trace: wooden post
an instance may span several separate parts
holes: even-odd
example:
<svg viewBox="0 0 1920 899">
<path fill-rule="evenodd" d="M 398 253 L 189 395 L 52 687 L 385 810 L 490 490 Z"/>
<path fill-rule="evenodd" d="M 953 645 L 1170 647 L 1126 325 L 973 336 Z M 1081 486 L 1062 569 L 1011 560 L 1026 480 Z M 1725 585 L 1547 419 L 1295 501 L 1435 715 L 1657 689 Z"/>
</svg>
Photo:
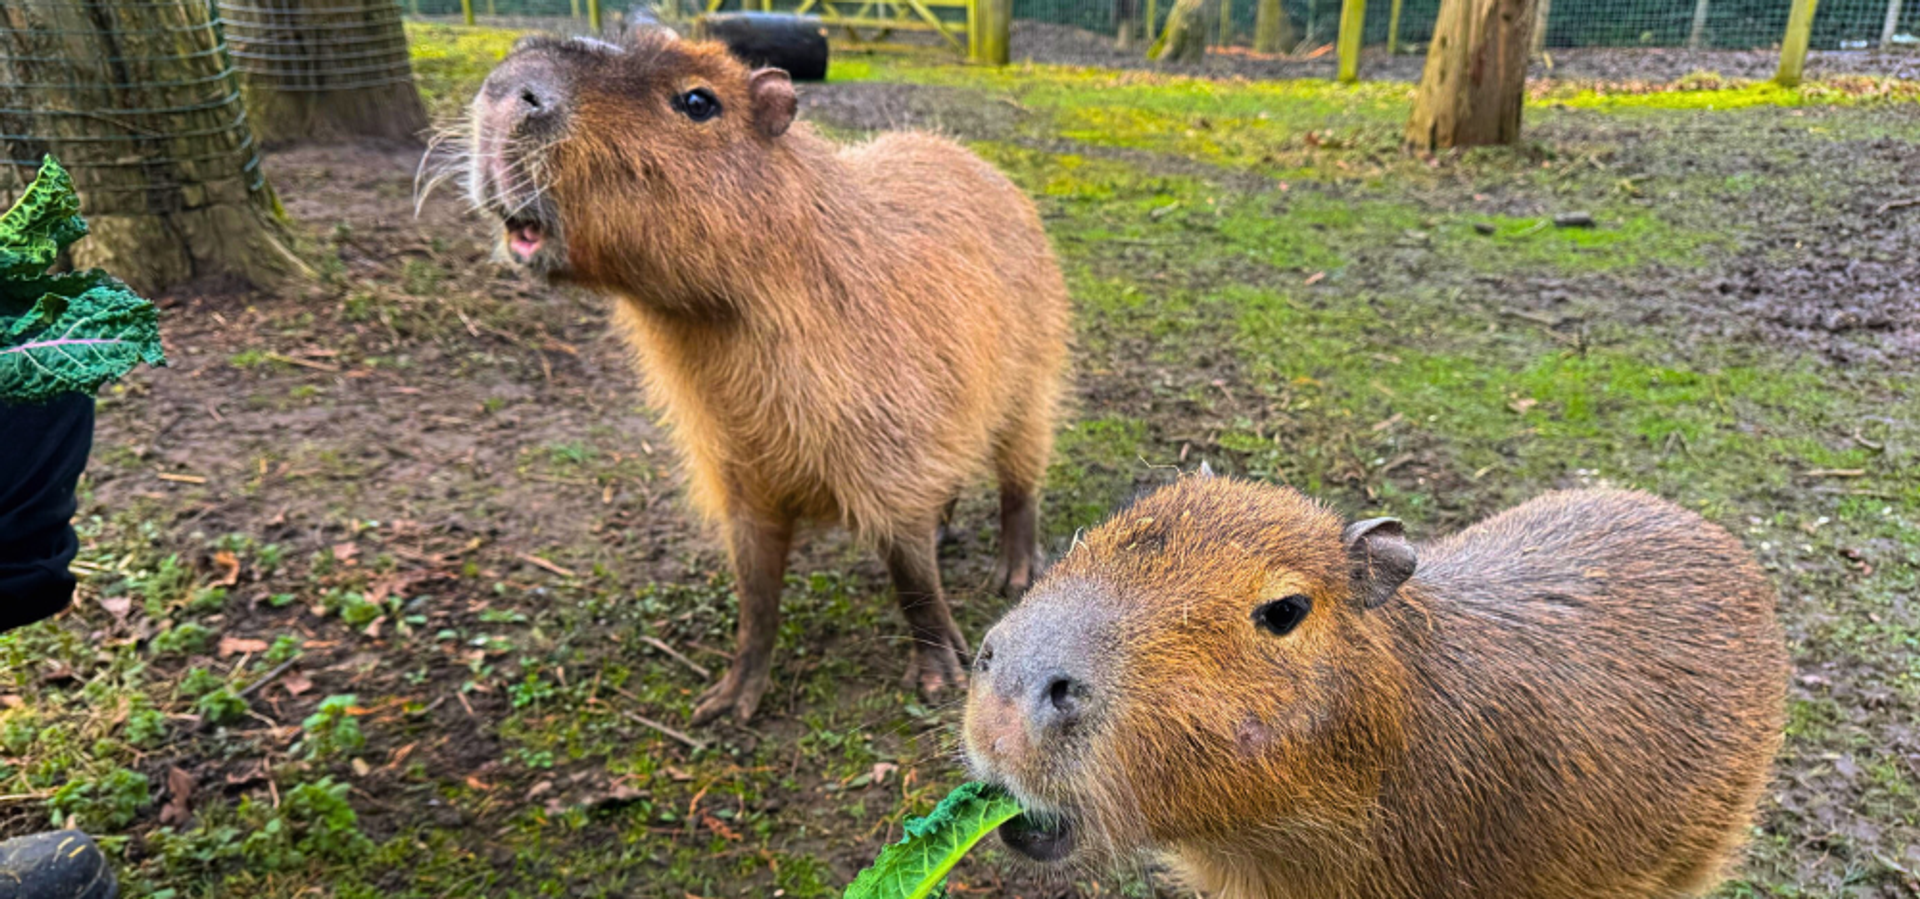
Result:
<svg viewBox="0 0 1920 899">
<path fill-rule="evenodd" d="M 984 63 L 1002 67 L 1010 62 L 1010 32 L 1012 13 L 1012 0 L 980 0 L 987 15 L 981 46 Z"/>
<path fill-rule="evenodd" d="M 965 17 L 967 32 L 967 57 L 970 62 L 982 62 L 981 37 L 982 29 L 980 13 L 983 0 L 967 0 L 965 8 Z"/>
<path fill-rule="evenodd" d="M 570 19 L 578 20 L 581 16 L 580 0 L 571 0 Z"/>
<path fill-rule="evenodd" d="M 475 16 L 472 4 L 472 0 L 461 0 L 461 4 L 464 23 L 470 26 L 475 25 Z"/>
<path fill-rule="evenodd" d="M 1783 40 L 1779 68 L 1775 80 L 1778 84 L 1788 87 L 1798 86 L 1802 79 L 1804 65 L 1809 46 L 1812 26 L 1818 0 L 1793 0 L 1787 27 Z"/>
<path fill-rule="evenodd" d="M 1387 38 L 1387 55 L 1392 56 L 1398 53 L 1399 46 L 1399 33 L 1403 4 L 1403 0 L 1392 0 L 1390 8 L 1389 31 Z"/>
<path fill-rule="evenodd" d="M 1220 0 L 1219 7 L 1219 23 L 1216 42 L 1216 46 L 1226 46 L 1232 43 L 1233 33 L 1232 0 Z"/>
<path fill-rule="evenodd" d="M 1898 27 L 1902 5 L 1901 0 L 1888 0 L 1888 5 L 1879 47 L 1883 51 L 1890 48 Z"/>
<path fill-rule="evenodd" d="M 1362 45 L 1366 0 L 1343 0 L 1338 43 L 1339 64 L 1338 80 L 1343 83 L 1356 83 L 1359 78 L 1359 56 Z"/>
<path fill-rule="evenodd" d="M 1710 7 L 1710 0 L 1697 0 L 1693 14 L 1688 43 L 1689 50 L 1697 50 L 1701 48 L 1704 42 Z"/>
<path fill-rule="evenodd" d="M 486 8 L 487 14 L 491 17 L 495 17 L 498 15 L 496 5 L 496 0 L 486 0 Z"/>
<path fill-rule="evenodd" d="M 1535 7 L 1534 21 L 1530 38 L 1530 51 L 1533 56 L 1543 55 L 1545 42 L 1548 30 L 1551 0 L 1537 0 Z"/>
<path fill-rule="evenodd" d="M 1158 0 L 1147 0 L 1146 7 L 1145 36 L 1145 43 L 1150 48 L 1157 42 L 1157 26 Z"/>
<path fill-rule="evenodd" d="M 602 27 L 601 8 L 600 0 L 586 0 L 588 9 L 588 17 L 590 29 L 595 34 L 600 33 Z"/>
</svg>

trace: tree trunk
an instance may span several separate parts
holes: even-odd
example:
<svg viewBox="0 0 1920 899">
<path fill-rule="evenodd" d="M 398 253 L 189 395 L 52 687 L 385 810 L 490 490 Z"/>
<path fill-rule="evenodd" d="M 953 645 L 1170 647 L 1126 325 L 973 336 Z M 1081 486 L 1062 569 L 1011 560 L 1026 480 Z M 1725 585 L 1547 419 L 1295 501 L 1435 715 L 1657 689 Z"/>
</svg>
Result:
<svg viewBox="0 0 1920 899">
<path fill-rule="evenodd" d="M 1530 42 L 1533 29 L 1533 0 L 1443 0 L 1406 135 L 1409 147 L 1431 152 L 1445 148 L 1515 143 L 1519 136 Z"/>
<path fill-rule="evenodd" d="M 269 282 L 302 265 L 287 249 L 274 217 L 279 205 L 265 181 L 226 54 L 206 0 L 118 2 L 111 0 L 12 0 L 0 7 L 0 168 L 0 205 L 13 202 L 31 179 L 44 154 L 53 154 L 73 175 L 92 234 L 70 250 L 76 267 L 102 267 L 148 293 L 207 276 L 236 276 L 255 283 Z"/>
<path fill-rule="evenodd" d="M 428 127 L 427 117 L 413 82 L 406 37 L 397 0 L 240 0 L 220 3 L 226 39 L 240 77 L 254 133 L 265 144 L 367 137 L 414 140 Z"/>
<path fill-rule="evenodd" d="M 1297 41 L 1293 33 L 1291 21 L 1281 0 L 1258 0 L 1256 14 L 1255 51 L 1272 54 L 1290 52 Z"/>
<path fill-rule="evenodd" d="M 1209 26 L 1214 20 L 1215 0 L 1178 0 L 1170 11 L 1164 30 L 1152 56 L 1161 61 L 1191 63 L 1202 62 L 1205 56 Z"/>
</svg>

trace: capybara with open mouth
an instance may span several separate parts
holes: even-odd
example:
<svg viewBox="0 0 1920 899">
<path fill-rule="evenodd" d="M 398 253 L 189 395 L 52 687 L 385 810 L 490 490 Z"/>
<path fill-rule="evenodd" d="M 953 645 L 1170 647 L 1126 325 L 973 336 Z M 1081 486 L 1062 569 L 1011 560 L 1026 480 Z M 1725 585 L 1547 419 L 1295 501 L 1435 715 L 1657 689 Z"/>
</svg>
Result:
<svg viewBox="0 0 1920 899">
<path fill-rule="evenodd" d="M 1042 861 L 1110 864 L 1157 856 L 1200 895 L 1233 899 L 1659 899 L 1705 893 L 1744 839 L 1782 735 L 1788 661 L 1769 582 L 1736 539 L 1698 515 L 1644 493 L 1602 489 L 1550 493 L 1433 543 L 1415 547 L 1391 518 L 1349 523 L 1294 490 L 1214 477 L 1186 477 L 1132 505 L 1083 538 L 986 637 L 975 660 L 964 737 L 974 775 L 1009 788 L 1034 811 L 1001 832 L 1012 847 Z"/>
<path fill-rule="evenodd" d="M 1000 484 L 1001 586 L 1018 595 L 1037 569 L 1036 504 L 1065 375 L 1070 314 L 1064 284 L 1032 203 L 988 164 L 947 139 L 899 132 L 843 149 L 794 121 L 797 96 L 784 71 L 743 67 L 719 44 L 687 42 L 662 29 L 639 29 L 622 43 L 543 37 L 526 39 L 492 72 L 471 105 L 465 173 L 472 203 L 501 219 L 503 253 L 551 281 L 580 285 L 617 298 L 617 316 L 690 472 L 690 498 L 726 537 L 741 602 L 737 652 L 729 672 L 702 697 L 694 718 L 751 717 L 768 686 L 786 560 L 798 527 L 839 523 L 880 547 L 913 639 L 908 681 L 929 693 L 964 683 L 966 642 L 950 616 L 939 582 L 935 544 L 944 509 L 967 484 L 991 470 Z"/>
</svg>

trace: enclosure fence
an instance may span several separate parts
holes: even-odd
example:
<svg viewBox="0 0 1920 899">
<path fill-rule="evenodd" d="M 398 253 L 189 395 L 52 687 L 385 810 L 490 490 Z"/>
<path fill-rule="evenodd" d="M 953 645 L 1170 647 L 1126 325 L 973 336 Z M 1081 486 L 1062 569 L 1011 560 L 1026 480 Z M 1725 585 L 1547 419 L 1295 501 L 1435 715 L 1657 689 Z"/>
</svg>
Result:
<svg viewBox="0 0 1920 899">
<path fill-rule="evenodd" d="M 403 8 L 393 0 L 361 0 L 357 2 L 308 3 L 301 0 L 215 0 L 235 68 L 258 84 L 278 91 L 319 92 L 356 90 L 408 82 L 412 76 L 406 35 L 399 25 Z"/>
</svg>

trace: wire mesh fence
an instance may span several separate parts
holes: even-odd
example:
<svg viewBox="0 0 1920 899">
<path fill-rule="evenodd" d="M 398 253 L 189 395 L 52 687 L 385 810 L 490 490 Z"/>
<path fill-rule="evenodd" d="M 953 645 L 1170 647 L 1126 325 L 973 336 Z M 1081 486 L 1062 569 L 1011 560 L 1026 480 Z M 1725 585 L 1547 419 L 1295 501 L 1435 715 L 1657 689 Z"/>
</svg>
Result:
<svg viewBox="0 0 1920 899">
<path fill-rule="evenodd" d="M 278 91 L 317 92 L 356 90 L 408 82 L 412 76 L 406 35 L 400 25 L 402 7 L 394 0 L 363 0 L 356 2 L 309 3 L 304 0 L 216 0 L 231 57 L 237 70 L 251 79 L 253 84 Z"/>
<path fill-rule="evenodd" d="M 213 6 L 204 0 L 13 0 L 0 6 L 0 158 L 0 203 L 10 203 L 31 180 L 44 155 L 53 154 L 71 171 L 88 213 L 164 212 L 244 199 L 265 186 L 235 71 Z"/>
</svg>

